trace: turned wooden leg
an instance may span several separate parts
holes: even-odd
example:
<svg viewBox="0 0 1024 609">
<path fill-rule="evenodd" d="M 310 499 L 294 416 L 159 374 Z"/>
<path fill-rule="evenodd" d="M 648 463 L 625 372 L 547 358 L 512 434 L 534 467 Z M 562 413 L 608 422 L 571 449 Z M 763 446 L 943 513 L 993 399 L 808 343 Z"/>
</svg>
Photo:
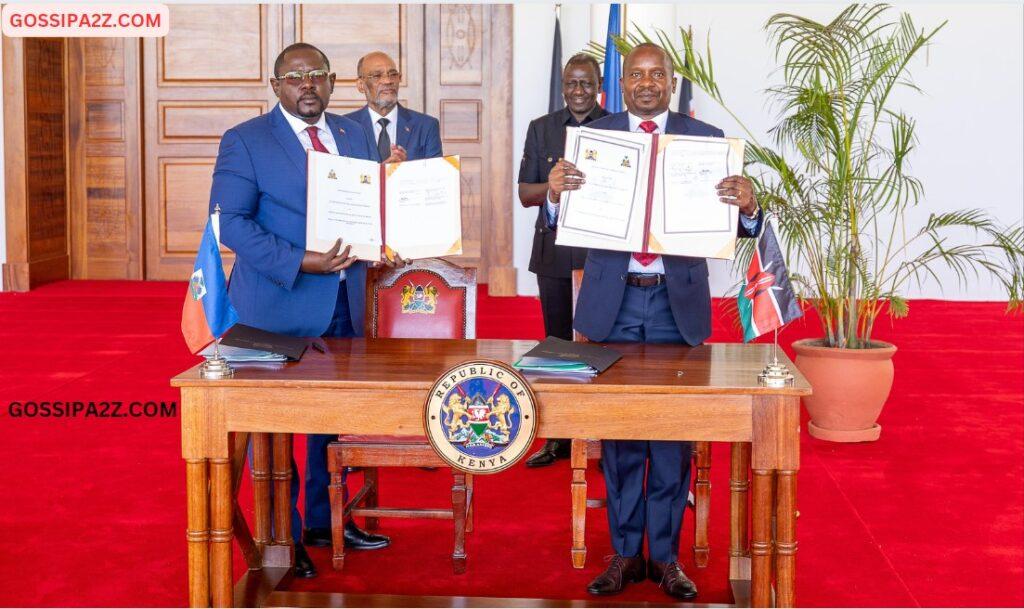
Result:
<svg viewBox="0 0 1024 609">
<path fill-rule="evenodd" d="M 332 462 L 330 466 L 330 474 L 331 480 L 329 489 L 331 512 L 332 550 L 332 567 L 336 570 L 343 570 L 345 555 L 344 533 L 345 515 L 345 506 L 347 494 L 346 483 L 343 475 L 344 465 L 336 465 Z"/>
<path fill-rule="evenodd" d="M 586 514 L 587 484 L 586 478 L 587 460 L 587 451 L 586 440 L 574 439 L 571 442 L 571 460 L 572 476 L 571 489 L 572 511 L 572 541 L 571 556 L 573 567 L 581 570 L 585 565 L 587 552 L 585 544 Z"/>
<path fill-rule="evenodd" d="M 470 534 L 473 530 L 473 510 L 474 488 L 474 476 L 471 474 L 467 474 L 466 478 L 467 490 L 466 513 L 466 532 Z"/>
<path fill-rule="evenodd" d="M 696 464 L 695 503 L 695 539 L 693 549 L 695 563 L 697 567 L 703 568 L 707 566 L 709 557 L 708 528 L 708 523 L 710 512 L 710 478 L 711 458 L 709 442 L 695 442 Z"/>
<path fill-rule="evenodd" d="M 292 475 L 291 465 L 292 457 L 292 438 L 290 434 L 277 433 L 272 435 L 273 462 L 272 477 L 274 486 L 273 511 L 274 544 L 289 547 L 289 555 L 294 551 L 291 527 L 291 497 L 290 486 Z"/>
<path fill-rule="evenodd" d="M 750 443 L 734 442 L 731 446 L 730 501 L 730 580 L 750 579 L 749 559 L 748 494 L 749 485 Z"/>
<path fill-rule="evenodd" d="M 775 556 L 776 566 L 776 607 L 795 607 L 795 563 L 797 544 L 795 532 L 797 471 L 786 470 L 777 472 L 775 504 L 776 524 Z"/>
<path fill-rule="evenodd" d="M 767 607 L 771 605 L 772 560 L 772 546 L 771 521 L 773 508 L 772 493 L 774 470 L 753 470 L 753 514 L 751 547 L 752 563 L 752 603 L 754 607 Z"/>
<path fill-rule="evenodd" d="M 454 481 L 452 489 L 452 497 L 454 528 L 453 569 L 455 574 L 463 574 L 466 569 L 465 536 L 466 528 L 466 501 L 467 497 L 466 474 L 453 468 Z"/>
<path fill-rule="evenodd" d="M 232 548 L 233 534 L 232 529 L 233 503 L 231 468 L 230 459 L 210 459 L 210 500 L 211 504 L 210 531 L 210 577 L 211 599 L 213 607 L 229 607 L 233 605 L 232 588 L 233 583 L 232 570 Z"/>
<path fill-rule="evenodd" d="M 188 573 L 189 587 L 189 603 L 191 607 L 210 607 L 209 554 L 210 529 L 209 524 L 209 489 L 208 464 L 205 459 L 186 459 L 187 515 Z"/>
<path fill-rule="evenodd" d="M 269 463 L 270 458 L 269 435 L 265 433 L 253 433 L 252 438 L 252 463 L 251 470 L 253 482 L 254 500 L 254 541 L 261 552 L 271 541 L 271 510 L 270 493 L 271 475 Z"/>
<path fill-rule="evenodd" d="M 378 501 L 378 475 L 379 469 L 375 467 L 367 467 L 363 468 L 364 480 L 364 485 L 368 490 L 363 503 L 366 508 L 377 508 L 379 504 Z M 367 530 L 377 530 L 379 527 L 379 519 L 375 517 L 367 517 L 365 520 L 365 526 Z"/>
</svg>

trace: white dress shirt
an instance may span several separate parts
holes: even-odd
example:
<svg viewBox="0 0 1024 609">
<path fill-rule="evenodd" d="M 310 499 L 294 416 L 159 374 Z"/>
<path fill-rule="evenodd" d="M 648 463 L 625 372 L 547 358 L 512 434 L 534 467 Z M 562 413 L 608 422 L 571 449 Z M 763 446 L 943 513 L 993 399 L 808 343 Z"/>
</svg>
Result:
<svg viewBox="0 0 1024 609">
<path fill-rule="evenodd" d="M 651 133 L 661 134 L 665 132 L 668 116 L 668 110 L 650 119 L 643 119 L 628 112 L 629 127 L 631 132 L 646 133 L 639 125 L 646 120 L 650 120 L 655 123 L 658 128 Z M 649 264 L 644 266 L 631 256 L 627 272 L 632 273 L 661 274 L 665 273 L 664 263 L 660 255 Z M 552 202 L 549 191 L 546 206 L 549 223 L 553 225 L 558 217 L 559 203 Z M 752 219 L 741 213 L 740 220 L 749 233 L 757 227 L 756 216 Z"/>
<path fill-rule="evenodd" d="M 388 119 L 387 131 L 391 145 L 397 145 L 397 132 L 398 104 L 396 103 L 388 114 L 383 116 L 379 114 L 367 105 L 371 123 L 374 129 L 374 144 L 378 143 L 382 128 L 378 121 L 382 118 Z"/>
<path fill-rule="evenodd" d="M 300 118 L 292 115 L 283 108 L 279 102 L 278 107 L 301 144 L 306 151 L 314 149 L 311 139 L 307 130 L 311 126 L 317 127 L 317 134 L 318 138 L 327 150 L 332 154 L 338 155 L 338 147 L 333 135 L 328 128 L 326 123 L 325 114 L 322 113 L 319 119 L 315 125 L 311 125 Z M 346 277 L 346 273 L 343 269 L 340 273 L 339 281 L 344 281 Z"/>
</svg>

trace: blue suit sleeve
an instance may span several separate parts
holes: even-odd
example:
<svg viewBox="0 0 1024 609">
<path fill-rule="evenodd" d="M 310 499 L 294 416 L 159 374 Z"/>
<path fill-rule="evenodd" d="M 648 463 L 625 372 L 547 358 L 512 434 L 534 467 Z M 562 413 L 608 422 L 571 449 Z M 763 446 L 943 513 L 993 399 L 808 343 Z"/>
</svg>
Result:
<svg viewBox="0 0 1024 609">
<path fill-rule="evenodd" d="M 220 204 L 221 242 L 235 252 L 237 256 L 276 284 L 290 290 L 297 279 L 305 252 L 288 241 L 269 231 L 255 220 L 259 205 L 260 194 L 250 153 L 238 133 L 233 129 L 227 131 L 222 138 L 214 171 L 210 199 L 211 214 L 215 205 Z"/>
<path fill-rule="evenodd" d="M 442 144 L 439 132 L 439 121 L 435 118 L 431 117 L 428 123 L 426 134 L 426 142 L 424 158 L 434 158 L 443 156 Z"/>
</svg>

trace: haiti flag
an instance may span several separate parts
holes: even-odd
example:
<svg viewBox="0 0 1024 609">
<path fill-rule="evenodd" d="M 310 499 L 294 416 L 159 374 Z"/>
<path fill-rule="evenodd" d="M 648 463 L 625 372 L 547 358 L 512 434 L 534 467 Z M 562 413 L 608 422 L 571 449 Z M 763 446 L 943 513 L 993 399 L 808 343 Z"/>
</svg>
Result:
<svg viewBox="0 0 1024 609">
<path fill-rule="evenodd" d="M 765 226 L 759 239 L 746 274 L 745 283 L 738 295 L 738 307 L 744 331 L 744 342 L 748 342 L 765 333 L 778 328 L 803 315 L 789 279 L 782 253 L 770 222 L 764 220 Z"/>
<path fill-rule="evenodd" d="M 226 281 L 219 249 L 219 213 L 214 213 L 210 217 L 204 232 L 183 306 L 181 326 L 182 332 L 190 351 L 196 353 L 221 336 L 238 321 L 239 317 L 228 296 Z"/>
</svg>

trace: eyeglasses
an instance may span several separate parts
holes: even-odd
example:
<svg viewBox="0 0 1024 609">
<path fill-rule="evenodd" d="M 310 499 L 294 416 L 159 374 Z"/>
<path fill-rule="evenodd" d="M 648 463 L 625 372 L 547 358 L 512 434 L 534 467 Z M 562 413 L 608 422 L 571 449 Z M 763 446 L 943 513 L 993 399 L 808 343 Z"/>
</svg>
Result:
<svg viewBox="0 0 1024 609">
<path fill-rule="evenodd" d="M 305 71 L 290 71 L 279 77 L 276 77 L 277 80 L 286 82 L 293 85 L 300 85 L 308 76 L 311 82 L 315 84 L 319 84 L 325 82 L 328 78 L 330 73 L 324 68 Z"/>
<path fill-rule="evenodd" d="M 361 78 L 373 84 L 375 84 L 381 80 L 386 76 L 390 80 L 397 81 L 401 81 L 401 72 L 395 70 L 391 70 L 387 72 L 375 72 L 361 76 Z"/>
</svg>

